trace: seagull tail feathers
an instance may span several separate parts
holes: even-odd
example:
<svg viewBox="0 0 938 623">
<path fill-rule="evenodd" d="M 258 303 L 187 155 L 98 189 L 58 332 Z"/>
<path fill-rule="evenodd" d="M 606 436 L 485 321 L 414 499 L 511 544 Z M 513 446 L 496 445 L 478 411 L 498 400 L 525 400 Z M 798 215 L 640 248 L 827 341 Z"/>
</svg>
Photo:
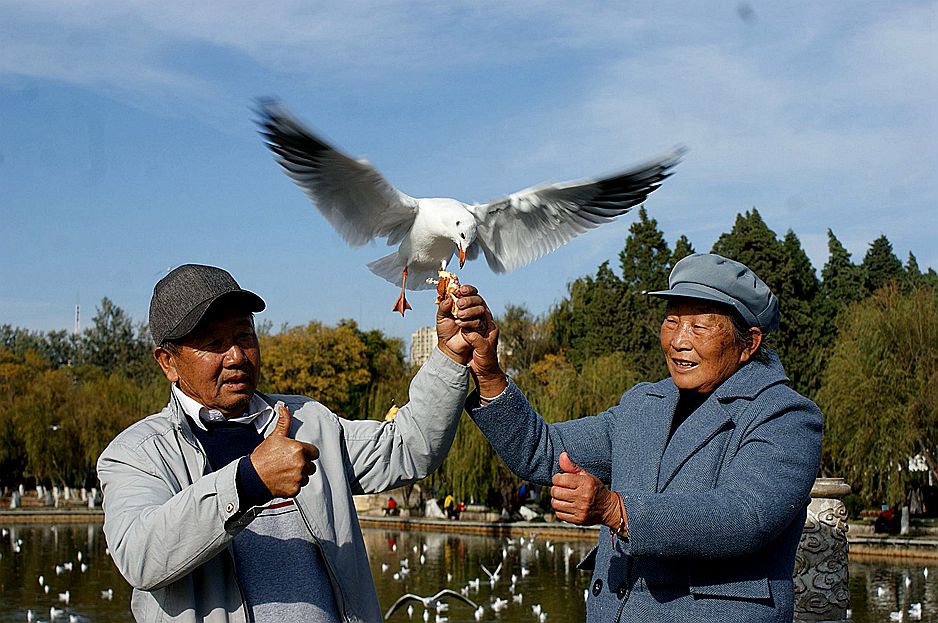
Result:
<svg viewBox="0 0 938 623">
<path fill-rule="evenodd" d="M 367 264 L 368 269 L 376 275 L 385 279 L 391 283 L 400 286 L 402 277 L 402 272 L 405 266 L 397 251 L 394 251 Z M 423 270 L 419 267 L 409 266 L 406 286 L 408 290 L 421 290 L 435 288 L 435 285 L 426 283 L 427 278 L 436 278 L 437 274 L 435 269 Z"/>
<path fill-rule="evenodd" d="M 367 267 L 376 275 L 385 279 L 395 285 L 400 285 L 402 272 L 404 268 L 404 264 L 401 260 L 397 251 L 391 253 L 375 260 L 367 264 Z"/>
</svg>

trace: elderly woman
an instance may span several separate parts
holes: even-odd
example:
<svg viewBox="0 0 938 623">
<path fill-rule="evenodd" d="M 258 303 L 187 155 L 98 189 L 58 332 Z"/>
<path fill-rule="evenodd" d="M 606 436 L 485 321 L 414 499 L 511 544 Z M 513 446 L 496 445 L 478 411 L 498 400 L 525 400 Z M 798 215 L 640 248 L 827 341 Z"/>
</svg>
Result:
<svg viewBox="0 0 938 623">
<path fill-rule="evenodd" d="M 472 365 L 479 393 L 469 398 L 469 414 L 510 469 L 523 479 L 551 486 L 552 505 L 559 519 L 581 525 L 602 525 L 598 544 L 580 567 L 593 570 L 587 605 L 587 621 L 791 622 L 793 615 L 792 568 L 821 451 L 822 418 L 814 404 L 785 385 L 788 380 L 777 356 L 763 345 L 763 338 L 779 325 L 778 299 L 746 265 L 712 254 L 694 254 L 675 264 L 667 290 L 649 293 L 668 300 L 659 338 L 671 377 L 656 383 L 641 383 L 628 390 L 617 405 L 598 415 L 547 425 L 500 368 L 495 355 L 497 328 L 469 337 L 475 349 Z"/>
</svg>

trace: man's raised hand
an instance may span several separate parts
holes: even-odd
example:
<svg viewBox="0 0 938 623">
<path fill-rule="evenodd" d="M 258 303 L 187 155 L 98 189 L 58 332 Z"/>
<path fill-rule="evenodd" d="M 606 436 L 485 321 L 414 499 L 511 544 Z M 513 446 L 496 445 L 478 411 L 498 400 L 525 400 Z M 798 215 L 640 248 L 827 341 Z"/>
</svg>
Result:
<svg viewBox="0 0 938 623">
<path fill-rule="evenodd" d="M 464 331 L 481 331 L 486 329 L 486 324 L 491 318 L 491 314 L 482 298 L 474 286 L 462 284 L 457 291 L 458 305 L 448 296 L 443 298 L 438 307 L 436 322 L 439 349 L 453 360 L 464 365 L 470 362 L 472 355 L 472 347 L 463 335 Z"/>
<path fill-rule="evenodd" d="M 273 431 L 250 455 L 250 459 L 258 475 L 273 496 L 287 498 L 295 496 L 308 482 L 310 477 L 316 470 L 315 461 L 319 456 L 319 449 L 313 444 L 297 441 L 289 437 L 292 418 L 287 408 L 280 403 L 279 408 L 279 418 Z"/>
</svg>

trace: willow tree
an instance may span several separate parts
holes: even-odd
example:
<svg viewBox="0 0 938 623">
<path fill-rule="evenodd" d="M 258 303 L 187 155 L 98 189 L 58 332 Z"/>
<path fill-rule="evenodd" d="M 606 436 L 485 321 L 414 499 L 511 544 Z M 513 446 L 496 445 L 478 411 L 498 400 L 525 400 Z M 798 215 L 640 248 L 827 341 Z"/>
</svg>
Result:
<svg viewBox="0 0 938 623">
<path fill-rule="evenodd" d="M 923 455 L 930 471 L 938 476 L 938 290 L 926 286 L 906 293 L 894 285 L 880 290 L 871 297 L 850 306 L 841 317 L 840 331 L 826 369 L 818 401 L 826 418 L 825 449 L 833 469 L 859 491 L 867 503 L 899 502 L 904 500 L 910 480 L 909 458 Z"/>
</svg>

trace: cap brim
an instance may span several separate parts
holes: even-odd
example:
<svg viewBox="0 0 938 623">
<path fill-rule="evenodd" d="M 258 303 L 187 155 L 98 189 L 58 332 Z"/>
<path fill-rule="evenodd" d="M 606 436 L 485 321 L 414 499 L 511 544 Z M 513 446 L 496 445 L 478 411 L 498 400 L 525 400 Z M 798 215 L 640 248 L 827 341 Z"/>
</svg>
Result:
<svg viewBox="0 0 938 623">
<path fill-rule="evenodd" d="M 664 298 L 690 298 L 717 302 L 731 307 L 737 311 L 745 321 L 756 327 L 760 326 L 758 321 L 746 307 L 740 302 L 719 290 L 702 284 L 678 283 L 673 288 L 666 290 L 647 292 L 648 295 Z"/>
<path fill-rule="evenodd" d="M 230 305 L 236 301 L 242 303 L 245 311 L 253 313 L 263 311 L 267 305 L 258 295 L 246 290 L 232 290 L 206 300 L 197 305 L 185 316 L 181 319 L 179 323 L 164 335 L 163 341 L 182 339 L 194 330 L 212 307 L 223 302 Z"/>
</svg>

